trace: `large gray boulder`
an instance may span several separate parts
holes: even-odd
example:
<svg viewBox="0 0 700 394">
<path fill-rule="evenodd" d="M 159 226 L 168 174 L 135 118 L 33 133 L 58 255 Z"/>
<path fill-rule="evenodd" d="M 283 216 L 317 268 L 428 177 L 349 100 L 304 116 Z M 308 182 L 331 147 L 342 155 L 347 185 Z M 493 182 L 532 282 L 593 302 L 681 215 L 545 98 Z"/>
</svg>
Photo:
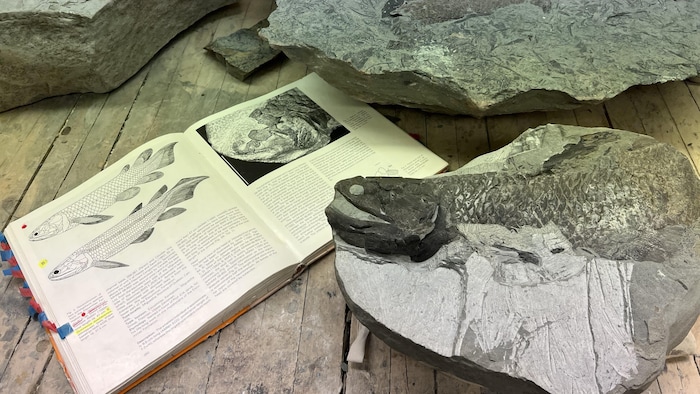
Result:
<svg viewBox="0 0 700 394">
<path fill-rule="evenodd" d="M 177 34 L 208 13 L 222 6 L 233 3 L 237 0 L 208 0 L 198 1 L 180 0 L 158 1 L 122 0 L 2 0 L 0 6 L 0 111 L 26 104 L 51 96 L 77 92 L 107 92 L 119 86 L 138 71 L 159 50 Z"/>
<path fill-rule="evenodd" d="M 642 135 L 611 129 L 550 125 L 527 131 L 505 148 L 478 158 L 456 172 L 421 180 L 394 178 L 352 178 L 336 184 L 336 197 L 327 210 L 337 246 L 335 267 L 339 284 L 354 315 L 376 335 L 398 350 L 461 378 L 507 393 L 635 393 L 649 385 L 663 369 L 666 354 L 682 341 L 699 315 L 700 297 L 700 182 L 688 160 L 672 147 Z"/>
<path fill-rule="evenodd" d="M 305 63 L 330 83 L 360 100 L 385 104 L 398 104 L 433 111 L 480 116 L 541 110 L 570 109 L 584 103 L 597 103 L 615 96 L 630 86 L 685 79 L 700 74 L 700 2 L 664 0 L 376 0 L 278 0 L 276 9 L 269 18 L 270 27 L 261 31 L 271 44 L 282 49 L 288 57 Z"/>
</svg>

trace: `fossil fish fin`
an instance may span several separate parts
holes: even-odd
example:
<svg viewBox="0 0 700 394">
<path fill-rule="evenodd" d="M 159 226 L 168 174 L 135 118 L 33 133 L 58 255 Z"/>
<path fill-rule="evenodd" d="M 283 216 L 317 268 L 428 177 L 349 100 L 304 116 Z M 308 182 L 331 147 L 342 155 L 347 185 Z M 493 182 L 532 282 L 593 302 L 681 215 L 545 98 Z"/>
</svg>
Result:
<svg viewBox="0 0 700 394">
<path fill-rule="evenodd" d="M 112 216 L 104 215 L 89 215 L 91 216 L 80 217 L 72 219 L 71 218 L 71 222 L 79 224 L 89 225 L 101 223 L 112 218 Z"/>
<path fill-rule="evenodd" d="M 142 233 L 138 238 L 133 241 L 132 240 L 132 244 L 139 243 L 146 241 L 152 234 L 154 230 L 153 226 Z"/>
<path fill-rule="evenodd" d="M 169 219 L 178 215 L 186 211 L 186 209 L 184 208 L 171 208 L 164 212 L 158 217 L 157 221 L 161 221 Z"/>
<path fill-rule="evenodd" d="M 104 269 L 108 269 L 124 267 L 128 266 L 129 265 L 117 262 L 104 260 L 99 260 L 94 263 L 93 267 Z"/>
<path fill-rule="evenodd" d="M 149 203 L 159 198 L 168 190 L 167 185 L 164 185 L 156 192 L 150 200 Z"/>
<path fill-rule="evenodd" d="M 137 180 L 136 184 L 141 184 L 150 182 L 161 178 L 164 176 L 163 172 L 157 171 L 156 171 L 141 177 Z"/>
<path fill-rule="evenodd" d="M 143 205 L 142 203 L 139 203 L 130 214 L 131 215 L 137 212 L 142 209 Z"/>
<path fill-rule="evenodd" d="M 158 166 L 153 169 L 158 169 L 164 167 L 173 163 L 174 161 L 174 145 L 178 142 L 173 142 L 158 150 L 154 156 L 152 160 L 158 160 L 159 162 Z"/>
<path fill-rule="evenodd" d="M 167 205 L 169 207 L 192 198 L 194 194 L 194 190 L 197 185 L 203 180 L 208 178 L 208 176 L 200 176 L 198 177 L 184 178 L 179 181 L 173 188 L 173 194 L 169 201 Z"/>
<path fill-rule="evenodd" d="M 150 148 L 142 152 L 137 158 L 134 162 L 134 166 L 140 166 L 151 158 L 153 152 L 154 151 Z"/>
<path fill-rule="evenodd" d="M 116 196 L 116 201 L 125 201 L 130 199 L 134 197 L 140 192 L 140 188 L 135 186 L 130 188 L 129 188 L 120 193 Z"/>
</svg>

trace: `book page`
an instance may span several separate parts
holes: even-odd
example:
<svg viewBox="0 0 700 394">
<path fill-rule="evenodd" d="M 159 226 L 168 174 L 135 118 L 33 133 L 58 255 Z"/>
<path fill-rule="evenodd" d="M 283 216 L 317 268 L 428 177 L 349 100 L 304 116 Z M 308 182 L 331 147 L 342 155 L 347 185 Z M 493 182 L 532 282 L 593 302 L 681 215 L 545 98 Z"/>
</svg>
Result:
<svg viewBox="0 0 700 394">
<path fill-rule="evenodd" d="M 56 342 L 70 369 L 80 364 L 80 372 L 70 371 L 95 391 L 111 390 L 171 350 L 213 317 L 231 308 L 231 304 L 253 290 L 257 293 L 270 291 L 255 287 L 275 273 L 298 262 L 274 232 L 259 223 L 254 211 L 221 173 L 212 169 L 206 152 L 198 152 L 181 132 L 161 137 L 139 148 L 65 196 L 10 224 L 6 231 L 34 295 L 49 319 L 59 325 L 69 324 L 74 331 L 64 339 Z M 105 187 L 116 182 L 115 190 Z"/>
<path fill-rule="evenodd" d="M 231 181 L 252 207 L 288 244 L 300 260 L 329 242 L 332 237 L 324 212 L 334 195 L 333 185 L 339 180 L 355 176 L 388 176 L 423 177 L 435 174 L 446 167 L 446 163 L 366 104 L 350 98 L 328 84 L 314 73 L 304 78 L 269 94 L 204 119 L 187 130 L 186 134 L 199 137 L 215 150 L 233 174 Z"/>
<path fill-rule="evenodd" d="M 447 164 L 363 102 L 350 99 L 313 74 L 279 90 L 206 118 L 181 133 L 166 135 L 144 144 L 77 188 L 9 225 L 6 233 L 34 295 L 49 319 L 59 326 L 68 325 L 73 331 L 63 340 L 53 338 L 76 385 L 94 391 L 111 391 L 162 361 L 203 329 L 217 324 L 279 287 L 311 256 L 328 249 L 333 238 L 323 210 L 332 200 L 336 181 L 357 175 L 423 177 L 441 171 Z"/>
</svg>

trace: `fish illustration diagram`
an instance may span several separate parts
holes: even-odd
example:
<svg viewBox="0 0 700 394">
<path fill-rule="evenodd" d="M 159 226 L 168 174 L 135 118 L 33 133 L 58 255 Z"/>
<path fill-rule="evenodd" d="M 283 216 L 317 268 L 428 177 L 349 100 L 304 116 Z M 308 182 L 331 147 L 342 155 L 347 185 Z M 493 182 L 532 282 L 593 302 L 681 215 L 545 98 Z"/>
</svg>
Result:
<svg viewBox="0 0 700 394">
<path fill-rule="evenodd" d="M 161 178 L 164 174 L 157 170 L 174 163 L 174 147 L 176 141 L 161 148 L 154 155 L 152 149 L 147 149 L 140 154 L 132 165 L 127 165 L 123 167 L 119 174 L 84 197 L 58 212 L 46 220 L 30 233 L 29 240 L 34 241 L 43 240 L 65 232 L 81 224 L 93 224 L 102 223 L 112 217 L 107 215 L 100 215 L 100 213 L 117 202 L 131 199 L 139 193 L 140 189 L 137 185 L 147 183 Z"/>
<path fill-rule="evenodd" d="M 199 183 L 209 177 L 199 176 L 188 178 L 182 178 L 170 191 L 165 185 L 157 191 L 150 201 L 144 206 L 140 203 L 130 215 L 99 236 L 90 241 L 75 251 L 52 270 L 47 277 L 51 280 L 61 280 L 78 274 L 92 267 L 107 269 L 129 266 L 128 264 L 107 260 L 132 244 L 146 241 L 153 233 L 155 224 L 159 221 L 166 220 L 185 212 L 185 208 L 178 207 L 170 208 L 175 205 L 190 199 L 194 196 L 194 190 Z"/>
</svg>

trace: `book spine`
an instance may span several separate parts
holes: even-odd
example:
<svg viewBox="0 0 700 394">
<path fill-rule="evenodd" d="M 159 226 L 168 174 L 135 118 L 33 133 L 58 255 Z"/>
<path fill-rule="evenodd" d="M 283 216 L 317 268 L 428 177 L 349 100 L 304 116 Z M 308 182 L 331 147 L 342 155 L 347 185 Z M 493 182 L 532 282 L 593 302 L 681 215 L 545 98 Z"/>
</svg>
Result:
<svg viewBox="0 0 700 394">
<path fill-rule="evenodd" d="M 19 293 L 24 297 L 29 299 L 28 313 L 31 317 L 35 317 L 43 327 L 50 331 L 57 333 L 61 339 L 65 339 L 66 336 L 73 332 L 73 330 L 69 323 L 59 326 L 49 320 L 45 313 L 39 304 L 35 299 L 27 282 L 23 280 L 23 284 L 19 288 Z M 13 253 L 11 247 L 4 234 L 0 233 L 0 261 L 7 262 L 9 268 L 2 270 L 4 276 L 10 276 L 21 279 L 25 279 L 16 258 Z"/>
</svg>

